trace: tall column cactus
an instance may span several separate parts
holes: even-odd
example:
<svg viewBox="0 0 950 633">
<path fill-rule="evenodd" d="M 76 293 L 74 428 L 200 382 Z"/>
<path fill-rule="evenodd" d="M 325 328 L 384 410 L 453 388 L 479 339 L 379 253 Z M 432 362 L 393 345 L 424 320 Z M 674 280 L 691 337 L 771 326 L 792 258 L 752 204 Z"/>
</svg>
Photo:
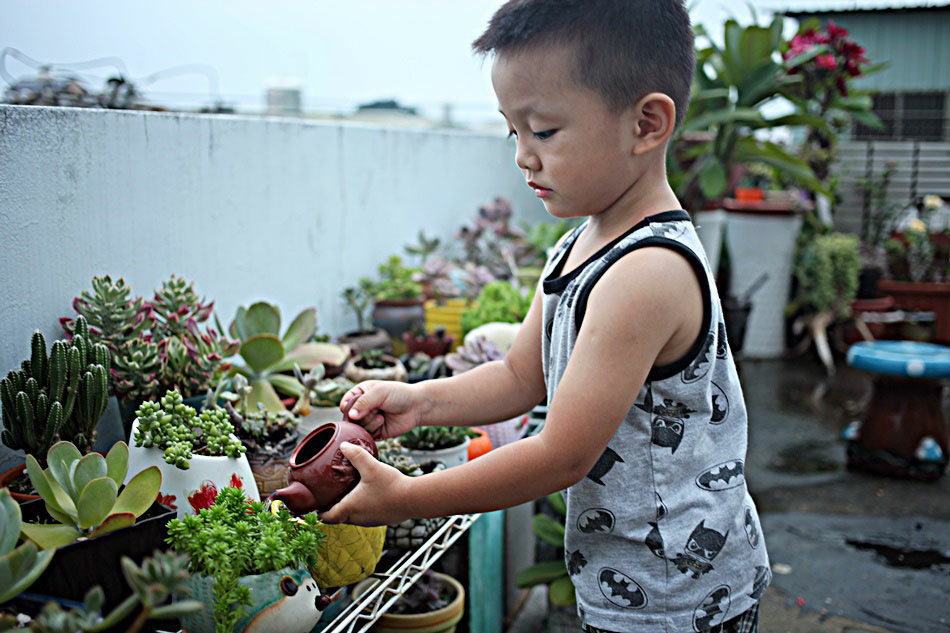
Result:
<svg viewBox="0 0 950 633">
<path fill-rule="evenodd" d="M 88 325 L 82 315 L 76 319 L 74 339 L 54 342 L 47 356 L 46 338 L 37 330 L 31 337 L 31 358 L 23 361 L 19 371 L 11 371 L 0 382 L 0 409 L 3 419 L 2 443 L 13 449 L 20 449 L 41 459 L 45 459 L 46 453 L 57 437 L 70 439 L 88 451 L 95 437 L 95 426 L 105 410 L 109 376 L 109 351 L 103 344 L 90 344 L 88 340 Z"/>
</svg>

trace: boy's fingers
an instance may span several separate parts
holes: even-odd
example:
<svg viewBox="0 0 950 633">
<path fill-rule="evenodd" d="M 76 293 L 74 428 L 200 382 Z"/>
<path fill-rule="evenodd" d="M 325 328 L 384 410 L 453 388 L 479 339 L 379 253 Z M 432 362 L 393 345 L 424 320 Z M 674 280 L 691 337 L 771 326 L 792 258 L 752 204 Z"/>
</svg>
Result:
<svg viewBox="0 0 950 633">
<path fill-rule="evenodd" d="M 347 442 L 340 443 L 340 450 L 361 475 L 372 467 L 372 462 L 376 461 L 369 452 L 368 450 L 360 446 Z"/>
</svg>

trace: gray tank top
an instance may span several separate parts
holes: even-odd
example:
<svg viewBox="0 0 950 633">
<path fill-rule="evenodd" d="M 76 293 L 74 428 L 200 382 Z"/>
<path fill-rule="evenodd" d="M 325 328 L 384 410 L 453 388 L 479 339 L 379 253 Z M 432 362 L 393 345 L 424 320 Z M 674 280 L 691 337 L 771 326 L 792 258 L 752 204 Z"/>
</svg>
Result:
<svg viewBox="0 0 950 633">
<path fill-rule="evenodd" d="M 629 412 L 592 470 L 566 492 L 567 506 L 565 560 L 578 597 L 578 612 L 585 625 L 615 631 L 704 631 L 753 607 L 772 578 L 756 509 L 747 491 L 743 472 L 747 443 L 747 416 L 737 371 L 728 346 L 720 303 L 701 243 L 686 211 L 667 211 L 646 218 L 573 270 L 561 275 L 564 260 L 586 224 L 575 229 L 554 252 L 544 269 L 542 359 L 549 403 L 571 357 L 592 287 L 611 265 L 629 252 L 648 246 L 669 248 L 682 254 L 692 265 L 702 288 L 704 307 L 702 332 L 686 356 L 669 365 L 654 366 Z"/>
</svg>

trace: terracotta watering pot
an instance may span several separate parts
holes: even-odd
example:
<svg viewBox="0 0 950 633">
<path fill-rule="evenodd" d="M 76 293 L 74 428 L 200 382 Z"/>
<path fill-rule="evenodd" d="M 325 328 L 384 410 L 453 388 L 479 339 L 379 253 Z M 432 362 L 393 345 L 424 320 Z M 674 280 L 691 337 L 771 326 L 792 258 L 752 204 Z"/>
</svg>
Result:
<svg viewBox="0 0 950 633">
<path fill-rule="evenodd" d="M 306 436 L 292 452 L 289 459 L 288 486 L 274 492 L 270 499 L 282 500 L 292 513 L 299 515 L 314 511 L 321 512 L 327 510 L 346 495 L 359 482 L 359 473 L 343 455 L 339 448 L 341 443 L 346 442 L 366 448 L 373 456 L 378 458 L 378 452 L 372 436 L 362 427 L 349 421 L 334 421 L 321 424 Z"/>
</svg>

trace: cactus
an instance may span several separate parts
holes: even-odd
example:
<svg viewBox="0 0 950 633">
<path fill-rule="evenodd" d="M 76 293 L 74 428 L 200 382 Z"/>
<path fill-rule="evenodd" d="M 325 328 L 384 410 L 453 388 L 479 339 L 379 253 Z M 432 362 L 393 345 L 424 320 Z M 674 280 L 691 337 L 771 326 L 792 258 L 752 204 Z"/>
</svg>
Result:
<svg viewBox="0 0 950 633">
<path fill-rule="evenodd" d="M 90 450 L 95 437 L 95 427 L 105 410 L 107 402 L 110 359 L 108 348 L 101 343 L 89 344 L 88 326 L 84 317 L 80 316 L 76 319 L 72 341 L 55 341 L 47 357 L 46 339 L 40 331 L 34 331 L 31 340 L 31 358 L 23 361 L 19 371 L 11 371 L 0 382 L 0 404 L 2 408 L 4 428 L 1 438 L 4 444 L 13 449 L 21 449 L 42 459 L 58 435 L 75 441 L 85 451 Z"/>
<path fill-rule="evenodd" d="M 320 363 L 340 366 L 346 359 L 346 352 L 342 346 L 326 343 L 308 343 L 316 328 L 316 308 L 307 308 L 299 313 L 281 337 L 280 332 L 281 319 L 278 307 L 264 302 L 256 302 L 248 308 L 239 307 L 228 331 L 231 336 L 240 339 L 241 344 L 239 353 L 247 365 L 235 367 L 235 371 L 247 378 L 252 389 L 248 404 L 254 408 L 259 402 L 269 411 L 277 413 L 286 410 L 276 391 L 299 397 L 303 392 L 303 387 L 296 379 L 280 372 L 291 371 L 295 364 L 308 371 Z"/>
<path fill-rule="evenodd" d="M 27 455 L 27 471 L 34 487 L 46 503 L 47 511 L 59 524 L 38 524 L 24 523 L 21 527 L 22 534 L 44 550 L 66 545 L 80 538 L 91 538 L 131 525 L 155 502 L 163 477 L 158 467 L 152 466 L 136 474 L 120 492 L 128 468 L 129 450 L 124 442 L 117 442 L 105 457 L 97 453 L 82 455 L 75 445 L 61 440 L 52 446 L 47 455 L 48 468 L 44 470 L 32 455 Z"/>
<path fill-rule="evenodd" d="M 0 492 L 0 603 L 6 602 L 25 590 L 42 574 L 53 558 L 54 551 L 38 551 L 34 542 L 28 541 L 17 547 L 16 545 L 20 534 L 22 517 L 19 505 L 11 496 L 9 490 L 2 488 Z"/>
<path fill-rule="evenodd" d="M 172 390 L 166 393 L 159 402 L 145 402 L 137 409 L 138 425 L 134 438 L 136 445 L 163 450 L 165 462 L 184 470 L 189 469 L 189 461 L 193 454 L 217 456 L 239 457 L 247 451 L 238 439 L 233 438 L 234 429 L 225 410 L 220 408 L 206 409 L 198 416 L 194 408 L 184 405 L 180 392 Z"/>
</svg>

